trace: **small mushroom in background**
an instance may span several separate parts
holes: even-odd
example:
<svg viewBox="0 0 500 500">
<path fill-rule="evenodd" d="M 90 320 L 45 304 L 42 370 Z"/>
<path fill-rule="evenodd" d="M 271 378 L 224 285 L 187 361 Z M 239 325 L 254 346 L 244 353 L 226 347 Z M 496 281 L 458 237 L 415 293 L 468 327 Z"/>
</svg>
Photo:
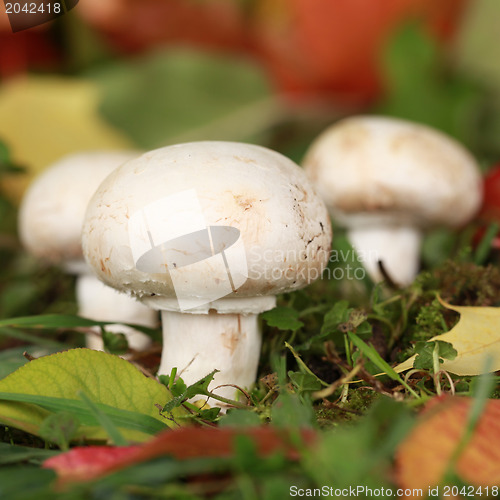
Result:
<svg viewBox="0 0 500 500">
<path fill-rule="evenodd" d="M 326 207 L 312 187 L 302 169 L 281 154 L 259 146 L 227 142 L 196 142 L 171 146 L 149 152 L 121 166 L 103 182 L 89 204 L 83 231 L 83 246 L 86 259 L 102 281 L 120 291 L 132 294 L 149 306 L 161 310 L 163 330 L 163 350 L 159 374 L 169 375 L 174 367 L 187 384 L 195 383 L 215 369 L 219 370 L 211 386 L 217 395 L 234 399 L 237 390 L 233 387 L 218 387 L 229 383 L 246 388 L 254 384 L 260 355 L 261 337 L 258 314 L 275 307 L 276 295 L 305 287 L 320 276 L 329 259 L 331 240 L 331 228 Z"/>
<path fill-rule="evenodd" d="M 463 225 L 473 218 L 480 206 L 482 197 L 482 182 L 478 164 L 469 152 L 458 142 L 446 135 L 427 126 L 392 118 L 373 116 L 359 116 L 345 119 L 331 126 L 315 140 L 306 154 L 303 165 L 307 173 L 328 207 L 334 220 L 347 229 L 347 236 L 374 282 L 384 280 L 381 266 L 392 281 L 401 286 L 409 285 L 418 273 L 420 249 L 424 230 L 429 227 L 442 225 L 456 227 Z"/>
<path fill-rule="evenodd" d="M 134 323 L 152 327 L 157 323 L 156 313 L 139 302 L 106 286 L 94 276 L 84 260 L 81 244 L 81 231 L 87 204 L 102 180 L 121 164 L 140 155 L 134 151 L 97 151 L 73 154 L 65 157 L 42 173 L 30 186 L 22 201 L 19 214 L 19 234 L 24 247 L 33 255 L 49 263 L 62 266 L 68 273 L 77 275 L 76 292 L 79 315 L 98 321 L 114 321 L 126 323 Z M 150 338 L 143 333 L 121 324 L 107 326 L 107 330 L 124 333 L 131 347 L 136 350 L 145 350 L 151 343 Z M 87 346 L 92 349 L 103 350 L 103 341 L 97 334 L 87 336 Z"/>
</svg>

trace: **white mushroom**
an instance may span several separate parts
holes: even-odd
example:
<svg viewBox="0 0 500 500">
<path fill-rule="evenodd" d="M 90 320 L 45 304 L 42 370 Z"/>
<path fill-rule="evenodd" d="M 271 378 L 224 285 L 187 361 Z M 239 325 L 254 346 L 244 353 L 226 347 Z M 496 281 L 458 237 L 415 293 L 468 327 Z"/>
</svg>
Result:
<svg viewBox="0 0 500 500">
<path fill-rule="evenodd" d="M 326 208 L 299 167 L 280 154 L 259 146 L 226 142 L 199 142 L 171 146 L 150 152 L 122 166 L 104 181 L 89 204 L 84 225 L 83 246 L 86 259 L 103 282 L 121 291 L 133 294 L 149 306 L 162 311 L 164 343 L 159 373 L 168 375 L 175 366 L 186 383 L 194 383 L 215 369 L 219 370 L 212 387 L 227 384 L 248 387 L 255 382 L 261 342 L 258 314 L 274 307 L 277 294 L 302 288 L 321 276 L 330 255 L 331 229 Z M 214 392 L 221 396 L 234 398 L 234 387 L 221 387 Z"/>
<path fill-rule="evenodd" d="M 482 195 L 480 170 L 474 158 L 461 144 L 444 134 L 427 126 L 391 118 L 371 116 L 361 116 L 345 119 L 332 126 L 319 136 L 307 152 L 303 165 L 336 221 L 348 229 L 348 237 L 372 279 L 380 282 L 383 278 L 379 265 L 380 261 L 389 276 L 398 285 L 409 285 L 418 273 L 420 249 L 423 229 L 435 225 L 459 226 L 470 220 L 479 208 Z"/>
<path fill-rule="evenodd" d="M 81 243 L 81 231 L 87 204 L 102 180 L 121 164 L 138 156 L 138 152 L 121 151 L 99 152 L 95 151 L 68 155 L 46 170 L 35 180 L 27 191 L 21 204 L 19 216 L 19 231 L 22 242 L 26 249 L 35 256 L 47 262 L 63 266 L 69 273 L 78 275 L 76 292 L 78 305 L 80 315 L 99 321 L 115 321 L 153 326 L 156 322 L 156 313 L 139 302 L 104 285 L 92 274 L 83 257 Z M 138 351 L 144 349 L 151 344 L 150 338 L 137 330 L 121 325 L 110 325 L 107 330 L 125 333 L 130 346 Z M 98 335 L 88 335 L 87 346 L 93 349 L 103 349 L 103 344 Z"/>
</svg>

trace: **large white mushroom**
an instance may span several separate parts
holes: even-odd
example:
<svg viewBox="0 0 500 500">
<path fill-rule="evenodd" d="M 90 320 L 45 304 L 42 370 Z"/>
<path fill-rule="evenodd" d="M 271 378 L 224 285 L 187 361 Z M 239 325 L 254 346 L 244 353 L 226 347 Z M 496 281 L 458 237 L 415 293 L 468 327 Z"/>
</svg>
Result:
<svg viewBox="0 0 500 500">
<path fill-rule="evenodd" d="M 393 281 L 400 285 L 409 285 L 418 273 L 420 249 L 423 231 L 426 227 L 443 225 L 457 227 L 469 221 L 478 209 L 482 198 L 481 175 L 477 163 L 471 154 L 457 141 L 430 127 L 397 119 L 373 116 L 359 116 L 345 119 L 331 126 L 314 141 L 304 159 L 303 166 L 328 207 L 335 221 L 347 228 L 348 237 L 371 277 L 377 282 L 383 279 L 379 261 Z"/>
<path fill-rule="evenodd" d="M 78 312 L 81 316 L 100 321 L 108 321 L 139 324 L 150 327 L 156 325 L 156 312 L 130 297 L 106 286 L 93 275 L 84 260 L 81 244 L 81 231 L 87 204 L 102 180 L 121 164 L 140 155 L 135 151 L 96 151 L 73 154 L 65 157 L 46 170 L 31 184 L 22 201 L 19 214 L 19 235 L 24 246 L 33 255 L 49 263 L 60 265 L 69 273 L 78 275 L 76 289 Z M 120 324 L 107 326 L 107 330 L 125 333 L 131 347 L 139 351 L 146 348 L 151 344 L 150 338 L 141 332 Z M 103 349 L 102 339 L 97 335 L 88 335 L 87 346 L 93 349 Z"/>
<path fill-rule="evenodd" d="M 277 294 L 302 288 L 321 276 L 330 255 L 331 229 L 326 208 L 299 167 L 281 154 L 259 146 L 226 142 L 199 142 L 171 146 L 150 152 L 121 166 L 103 182 L 89 204 L 83 231 L 83 249 L 88 262 L 102 281 L 120 291 L 132 294 L 149 306 L 161 310 L 164 340 L 160 374 L 169 374 L 175 366 L 186 383 L 194 383 L 215 369 L 220 370 L 211 387 L 228 384 L 249 388 L 255 381 L 261 342 L 258 314 L 274 307 Z M 236 394 L 233 386 L 215 389 L 217 395 L 233 398 Z"/>
</svg>

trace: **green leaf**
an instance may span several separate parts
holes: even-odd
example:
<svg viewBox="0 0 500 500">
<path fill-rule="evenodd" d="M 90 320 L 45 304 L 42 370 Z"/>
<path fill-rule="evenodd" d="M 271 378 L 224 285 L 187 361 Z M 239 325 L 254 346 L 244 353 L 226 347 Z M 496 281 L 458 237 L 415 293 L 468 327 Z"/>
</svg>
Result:
<svg viewBox="0 0 500 500">
<path fill-rule="evenodd" d="M 44 409 L 50 412 L 61 412 L 68 411 L 75 415 L 83 425 L 91 426 L 95 426 L 99 425 L 99 420 L 84 402 L 78 400 L 63 398 L 57 398 L 45 396 L 4 392 L 0 392 L 0 400 L 27 403 L 39 406 Z M 150 416 L 139 413 L 116 408 L 102 403 L 95 403 L 99 410 L 106 414 L 118 427 L 142 432 L 153 435 L 166 429 L 164 423 Z"/>
<path fill-rule="evenodd" d="M 139 146 L 150 149 L 172 143 L 187 142 L 193 140 L 247 140 L 276 122 L 277 104 L 270 97 L 271 93 L 267 79 L 259 67 L 239 58 L 204 53 L 196 51 L 170 49 L 153 53 L 138 60 L 129 60 L 106 65 L 103 70 L 93 74 L 94 79 L 102 90 L 101 112 L 110 122 L 126 132 Z"/>
<path fill-rule="evenodd" d="M 58 498 L 51 486 L 56 479 L 55 471 L 33 466 L 11 466 L 0 469 L 0 498 L 11 500 L 53 500 Z M 79 497 L 66 497 L 73 498 L 79 499 Z"/>
<path fill-rule="evenodd" d="M 221 408 L 217 407 L 216 407 L 211 408 L 198 410 L 197 417 L 202 420 L 212 422 L 216 420 L 219 416 Z"/>
<path fill-rule="evenodd" d="M 117 333 L 108 331 L 104 329 L 102 332 L 102 337 L 105 350 L 110 353 L 119 355 L 127 352 L 128 348 L 128 342 L 126 336 L 122 333 Z"/>
<path fill-rule="evenodd" d="M 437 340 L 436 342 L 439 347 L 439 357 L 444 359 L 448 359 L 452 361 L 456 358 L 458 354 L 457 350 L 453 347 L 453 345 L 448 342 L 444 342 L 443 340 Z"/>
<path fill-rule="evenodd" d="M 455 359 L 458 354 L 451 343 L 442 341 L 430 341 L 426 342 L 417 342 L 415 349 L 416 357 L 412 368 L 426 370 L 432 370 L 434 365 L 434 351 L 437 345 L 439 363 L 443 363 L 445 359 L 451 360 Z"/>
<path fill-rule="evenodd" d="M 394 455 L 399 444 L 413 426 L 413 417 L 412 413 L 406 404 L 396 402 L 384 397 L 377 402 L 362 419 L 351 425 L 341 425 L 332 431 L 323 432 L 313 453 L 305 453 L 302 461 L 304 469 L 316 485 L 329 484 L 334 484 L 336 488 L 349 490 L 352 485 L 362 485 L 366 488 L 379 488 L 383 486 L 390 489 L 386 472 L 393 468 Z M 359 498 L 369 498 L 369 496 L 361 494 Z M 338 497 L 351 498 L 352 494 Z"/>
<path fill-rule="evenodd" d="M 336 303 L 328 313 L 324 317 L 323 323 L 318 339 L 327 337 L 332 340 L 339 351 L 345 351 L 344 335 L 348 332 L 354 332 L 360 337 L 369 337 L 372 332 L 371 325 L 366 321 L 367 317 L 365 312 L 348 307 L 348 302 L 343 300 Z"/>
<path fill-rule="evenodd" d="M 273 425 L 286 428 L 293 428 L 310 427 L 315 420 L 314 412 L 310 403 L 302 401 L 297 394 L 286 392 L 281 393 L 273 404 L 271 414 Z"/>
<path fill-rule="evenodd" d="M 153 380 L 146 377 L 132 365 L 119 357 L 102 352 L 85 349 L 74 349 L 31 361 L 0 381 L 0 422 L 38 435 L 40 426 L 49 414 L 60 411 L 69 411 L 78 416 L 83 422 L 75 437 L 90 440 L 106 440 L 107 434 L 94 419 L 88 421 L 89 411 L 78 398 L 79 391 L 85 392 L 92 401 L 102 409 L 107 409 L 109 414 L 124 418 L 116 424 L 127 439 L 139 441 L 145 441 L 151 434 L 151 422 L 158 422 L 158 428 L 164 428 L 163 424 L 170 426 L 178 426 L 176 420 L 187 413 L 182 409 L 173 410 L 172 421 L 161 417 L 155 405 L 163 406 L 171 399 L 171 395 L 164 386 Z M 29 404 L 24 403 L 29 396 Z"/>
<path fill-rule="evenodd" d="M 112 443 L 116 446 L 126 446 L 129 444 L 118 429 L 114 424 L 112 420 L 83 392 L 79 392 L 79 397 L 89 409 L 99 422 L 101 426 L 107 433 L 110 438 Z"/>
<path fill-rule="evenodd" d="M 265 312 L 260 315 L 266 321 L 269 326 L 275 327 L 281 330 L 290 330 L 295 331 L 304 326 L 303 322 L 299 320 L 299 312 L 289 307 L 277 307 L 273 309 Z"/>
<path fill-rule="evenodd" d="M 337 302 L 329 312 L 325 314 L 321 331 L 321 335 L 327 335 L 334 332 L 338 331 L 338 325 L 343 322 L 347 320 L 348 316 L 348 303 L 345 299 L 341 301 Z"/>
<path fill-rule="evenodd" d="M 187 387 L 182 394 L 179 395 L 172 399 L 164 406 L 163 411 L 168 413 L 174 410 L 174 408 L 178 407 L 185 401 L 197 395 L 210 396 L 210 391 L 209 393 L 208 387 L 210 383 L 213 379 L 215 375 L 219 370 L 213 370 L 213 371 L 201 379 L 197 382 Z M 179 387 L 185 386 L 184 382 L 181 379 L 181 384 Z M 178 389 L 175 391 L 178 392 Z"/>
<path fill-rule="evenodd" d="M 261 419 L 255 412 L 244 409 L 229 409 L 226 415 L 221 418 L 219 422 L 219 427 L 252 427 L 261 425 Z"/>
<path fill-rule="evenodd" d="M 419 24 L 411 23 L 399 29 L 384 51 L 381 64 L 387 90 L 385 102 L 377 109 L 377 113 L 395 116 L 432 126 L 445 132 L 466 143 L 471 142 L 471 127 L 479 124 L 473 120 L 481 110 L 483 98 L 476 85 L 457 73 L 447 75 L 444 70 L 444 55 L 439 49 L 437 42 Z"/>
<path fill-rule="evenodd" d="M 289 377 L 296 390 L 300 393 L 304 393 L 317 391 L 322 388 L 322 384 L 315 375 L 307 373 L 289 371 L 288 374 Z"/>
<path fill-rule="evenodd" d="M 77 431 L 80 424 L 78 418 L 71 413 L 65 411 L 63 412 L 50 414 L 42 423 L 39 430 L 40 437 L 46 441 L 57 444 L 63 451 L 69 450 L 69 444 L 76 434 Z"/>
</svg>

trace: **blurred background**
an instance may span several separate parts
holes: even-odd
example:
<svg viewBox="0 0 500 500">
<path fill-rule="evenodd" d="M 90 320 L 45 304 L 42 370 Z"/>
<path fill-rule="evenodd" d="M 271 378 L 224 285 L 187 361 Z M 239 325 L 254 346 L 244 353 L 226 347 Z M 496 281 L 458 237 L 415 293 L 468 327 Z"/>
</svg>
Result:
<svg viewBox="0 0 500 500">
<path fill-rule="evenodd" d="M 0 317 L 47 312 L 74 311 L 70 279 L 48 273 L 22 252 L 16 235 L 17 206 L 28 183 L 39 172 L 65 154 L 88 149 L 152 148 L 193 140 L 215 139 L 251 142 L 274 148 L 298 162 L 315 136 L 342 116 L 363 113 L 377 113 L 401 117 L 434 126 L 462 141 L 477 156 L 486 172 L 500 157 L 500 69 L 498 20 L 500 16 L 499 0 L 105 0 L 80 0 L 75 8 L 52 22 L 13 34 L 3 8 L 0 21 Z M 431 266 L 440 259 L 440 252 L 424 252 L 424 262 Z"/>
</svg>

